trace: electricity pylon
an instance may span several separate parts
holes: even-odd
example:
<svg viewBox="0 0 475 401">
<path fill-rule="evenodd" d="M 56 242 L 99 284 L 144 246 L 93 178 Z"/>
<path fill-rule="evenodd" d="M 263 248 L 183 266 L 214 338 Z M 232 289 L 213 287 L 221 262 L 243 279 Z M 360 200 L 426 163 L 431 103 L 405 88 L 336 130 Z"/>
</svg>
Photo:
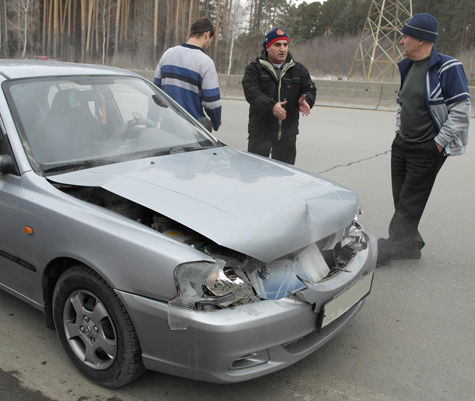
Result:
<svg viewBox="0 0 475 401">
<path fill-rule="evenodd" d="M 412 15 L 412 0 L 372 0 L 364 28 L 361 34 L 360 41 L 355 53 L 349 75 L 349 78 L 356 75 L 360 75 L 364 80 L 381 80 L 389 78 L 389 73 L 391 73 L 391 77 L 394 81 L 397 62 L 403 58 L 399 43 L 401 36 L 400 28 Z"/>
</svg>

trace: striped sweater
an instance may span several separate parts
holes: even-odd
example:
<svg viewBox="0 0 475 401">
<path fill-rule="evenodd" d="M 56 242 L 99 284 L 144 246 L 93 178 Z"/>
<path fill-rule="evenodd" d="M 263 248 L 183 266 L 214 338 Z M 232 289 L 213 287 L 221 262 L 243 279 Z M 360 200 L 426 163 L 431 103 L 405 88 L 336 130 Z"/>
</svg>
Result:
<svg viewBox="0 0 475 401">
<path fill-rule="evenodd" d="M 185 44 L 181 44 L 167 50 L 162 56 L 157 66 L 154 77 L 154 83 L 168 94 L 191 114 L 194 118 L 198 119 L 205 116 L 204 110 L 209 117 L 214 130 L 218 129 L 221 123 L 221 106 L 219 85 L 217 74 L 213 60 L 203 52 L 201 48 L 193 45 Z"/>
</svg>

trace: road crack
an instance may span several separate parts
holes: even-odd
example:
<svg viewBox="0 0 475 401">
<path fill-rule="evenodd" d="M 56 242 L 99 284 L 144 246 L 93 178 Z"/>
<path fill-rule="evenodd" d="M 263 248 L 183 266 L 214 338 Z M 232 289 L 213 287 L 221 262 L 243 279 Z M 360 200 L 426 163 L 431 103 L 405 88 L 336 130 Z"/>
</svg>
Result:
<svg viewBox="0 0 475 401">
<path fill-rule="evenodd" d="M 392 151 L 391 150 L 387 150 L 387 151 L 375 154 L 375 155 L 354 161 L 353 161 L 346 163 L 337 165 L 329 168 L 325 170 L 318 171 L 317 174 L 323 174 L 336 169 L 338 168 L 351 166 L 366 161 L 375 159 L 378 157 L 383 156 L 388 154 Z"/>
</svg>

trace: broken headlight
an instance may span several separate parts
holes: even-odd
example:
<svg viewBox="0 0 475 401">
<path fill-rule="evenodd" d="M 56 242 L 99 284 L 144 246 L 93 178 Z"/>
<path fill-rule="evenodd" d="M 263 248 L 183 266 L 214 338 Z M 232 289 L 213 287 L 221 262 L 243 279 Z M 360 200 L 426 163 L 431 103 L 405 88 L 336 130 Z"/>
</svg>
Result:
<svg viewBox="0 0 475 401">
<path fill-rule="evenodd" d="M 329 236 L 317 242 L 322 254 L 332 273 L 334 273 L 340 270 L 344 270 L 359 251 L 367 248 L 367 238 L 361 225 L 355 215 L 355 218 L 350 225 L 344 229 Z"/>
<path fill-rule="evenodd" d="M 186 314 L 193 310 L 201 310 L 208 311 L 251 302 L 255 299 L 255 295 L 251 285 L 243 272 L 238 268 L 225 267 L 225 261 L 218 259 L 214 263 L 206 262 L 194 262 L 182 264 L 176 267 L 174 274 L 177 290 L 177 296 L 169 301 L 169 324 L 172 329 L 186 329 L 187 325 Z"/>
</svg>

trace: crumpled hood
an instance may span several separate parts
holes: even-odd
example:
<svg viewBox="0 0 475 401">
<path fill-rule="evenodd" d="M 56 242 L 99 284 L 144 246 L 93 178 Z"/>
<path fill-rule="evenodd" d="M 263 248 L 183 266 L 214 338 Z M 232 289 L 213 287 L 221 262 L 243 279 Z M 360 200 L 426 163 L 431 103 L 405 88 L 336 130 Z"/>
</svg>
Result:
<svg viewBox="0 0 475 401">
<path fill-rule="evenodd" d="M 100 187 L 164 215 L 196 231 L 221 245 L 248 255 L 267 263 L 306 246 L 331 234 L 349 225 L 357 211 L 358 201 L 357 194 L 332 182 L 280 163 L 225 147 L 136 160 L 71 172 L 49 177 L 51 181 L 71 185 Z"/>
</svg>

